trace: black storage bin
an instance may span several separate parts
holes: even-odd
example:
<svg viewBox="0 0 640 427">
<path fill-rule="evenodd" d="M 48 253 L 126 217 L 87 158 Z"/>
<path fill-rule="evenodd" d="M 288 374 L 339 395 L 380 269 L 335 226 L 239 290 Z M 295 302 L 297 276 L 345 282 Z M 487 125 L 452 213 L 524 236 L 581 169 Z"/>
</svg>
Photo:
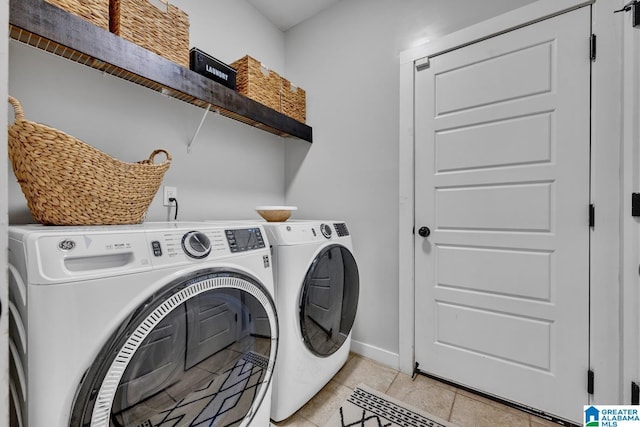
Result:
<svg viewBox="0 0 640 427">
<path fill-rule="evenodd" d="M 196 48 L 192 48 L 190 51 L 190 69 L 221 84 L 234 90 L 236 89 L 236 70 L 228 65 L 224 63 Z"/>
</svg>

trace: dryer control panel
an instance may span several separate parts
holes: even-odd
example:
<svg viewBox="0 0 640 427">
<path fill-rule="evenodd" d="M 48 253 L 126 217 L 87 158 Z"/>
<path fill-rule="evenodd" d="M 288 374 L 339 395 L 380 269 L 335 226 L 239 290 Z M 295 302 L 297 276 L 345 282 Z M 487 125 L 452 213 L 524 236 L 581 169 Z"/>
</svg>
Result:
<svg viewBox="0 0 640 427">
<path fill-rule="evenodd" d="M 344 238 L 348 238 L 350 234 L 347 228 L 346 223 L 334 221 L 290 221 L 282 223 L 266 223 L 264 227 L 269 237 L 269 242 L 280 245 L 294 245 L 304 243 L 320 242 Z"/>
<path fill-rule="evenodd" d="M 349 236 L 350 234 L 345 223 L 335 223 L 334 225 L 336 232 L 339 237 Z"/>
</svg>

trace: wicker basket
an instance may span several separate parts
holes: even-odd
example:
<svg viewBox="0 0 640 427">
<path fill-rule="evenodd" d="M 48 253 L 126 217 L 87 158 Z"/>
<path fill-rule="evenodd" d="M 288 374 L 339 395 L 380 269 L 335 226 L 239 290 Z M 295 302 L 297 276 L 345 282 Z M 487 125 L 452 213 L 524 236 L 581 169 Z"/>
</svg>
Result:
<svg viewBox="0 0 640 427">
<path fill-rule="evenodd" d="M 15 111 L 15 121 L 9 127 L 8 137 L 9 155 L 15 175 L 27 200 L 28 206 L 35 220 L 43 224 L 56 225 L 84 225 L 135 224 L 143 221 L 147 210 L 161 183 L 164 174 L 170 166 L 171 157 L 167 151 L 161 149 L 153 152 L 147 160 L 135 163 L 122 162 L 59 130 L 25 119 L 21 104 L 14 98 L 8 97 Z M 154 163 L 154 157 L 161 152 L 167 157 L 163 163 Z"/>
<path fill-rule="evenodd" d="M 189 68 L 189 19 L 187 14 L 178 8 L 162 0 L 154 0 L 154 2 L 164 5 L 162 10 L 148 0 L 110 0 L 110 28 L 111 32 L 182 66 Z"/>
<path fill-rule="evenodd" d="M 85 19 L 93 24 L 106 30 L 109 30 L 109 0 L 45 0 L 49 3 Z"/>
<path fill-rule="evenodd" d="M 257 60 L 247 55 L 229 65 L 237 70 L 236 81 L 236 90 L 240 93 L 252 99 L 277 111 L 281 111 L 281 94 L 282 78 L 275 72 L 267 68 Z"/>
<path fill-rule="evenodd" d="M 302 89 L 291 84 L 288 80 L 283 78 L 282 80 L 281 103 L 281 112 L 286 115 L 300 122 L 305 123 L 306 121 L 306 92 Z"/>
</svg>

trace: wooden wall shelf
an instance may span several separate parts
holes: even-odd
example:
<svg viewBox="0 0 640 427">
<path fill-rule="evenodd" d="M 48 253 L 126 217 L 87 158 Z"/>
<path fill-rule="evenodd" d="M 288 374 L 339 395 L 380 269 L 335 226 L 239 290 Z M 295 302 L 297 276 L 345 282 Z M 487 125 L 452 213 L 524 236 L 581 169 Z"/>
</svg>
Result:
<svg viewBox="0 0 640 427">
<path fill-rule="evenodd" d="M 70 60 L 160 92 L 188 103 L 204 108 L 211 104 L 211 110 L 218 110 L 220 114 L 279 136 L 298 138 L 312 143 L 312 127 L 265 106 L 203 76 L 161 57 L 42 0 L 10 0 L 10 34 L 11 38 Z"/>
</svg>

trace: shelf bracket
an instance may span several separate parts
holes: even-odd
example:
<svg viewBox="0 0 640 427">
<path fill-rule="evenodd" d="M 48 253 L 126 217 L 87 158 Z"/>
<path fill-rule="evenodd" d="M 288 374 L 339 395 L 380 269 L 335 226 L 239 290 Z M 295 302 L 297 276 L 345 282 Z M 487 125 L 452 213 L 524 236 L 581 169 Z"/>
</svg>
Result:
<svg viewBox="0 0 640 427">
<path fill-rule="evenodd" d="M 190 141 L 187 146 L 187 152 L 191 154 L 191 147 L 197 138 L 198 135 L 205 120 L 207 114 L 210 110 L 211 108 L 211 104 L 207 104 L 205 111 L 201 120 Z M 215 111 L 218 112 L 218 110 Z"/>
</svg>

